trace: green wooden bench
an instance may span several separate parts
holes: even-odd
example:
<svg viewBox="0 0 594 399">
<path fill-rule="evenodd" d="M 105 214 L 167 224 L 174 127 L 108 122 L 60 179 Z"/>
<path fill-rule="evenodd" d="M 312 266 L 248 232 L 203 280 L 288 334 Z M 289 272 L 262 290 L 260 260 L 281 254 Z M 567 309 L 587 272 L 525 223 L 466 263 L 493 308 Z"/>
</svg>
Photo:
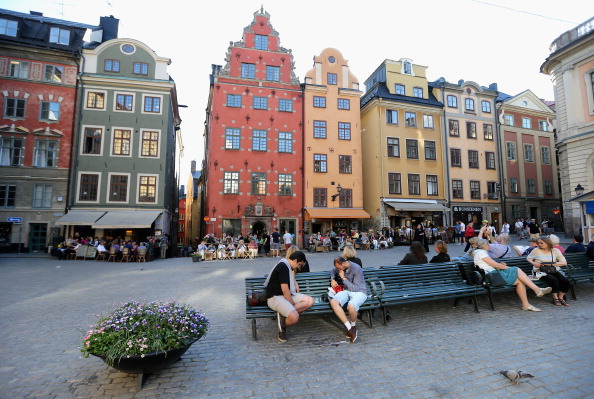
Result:
<svg viewBox="0 0 594 399">
<path fill-rule="evenodd" d="M 406 265 L 384 266 L 369 275 L 379 285 L 378 296 L 381 306 L 384 325 L 386 322 L 386 307 L 416 302 L 422 302 L 443 299 L 454 299 L 454 307 L 458 304 L 460 298 L 469 297 L 472 301 L 475 312 L 479 313 L 476 297 L 485 293 L 481 286 L 470 285 L 465 282 L 460 273 L 457 262 L 449 262 L 445 263 L 435 263 L 416 265 Z"/>
<path fill-rule="evenodd" d="M 313 315 L 332 314 L 334 313 L 329 303 L 322 300 L 322 295 L 328 293 L 328 288 L 330 285 L 330 271 L 322 272 L 300 273 L 295 276 L 301 293 L 313 297 L 315 302 L 313 306 L 304 312 L 305 315 Z M 247 300 L 251 298 L 252 291 L 265 291 L 264 285 L 265 277 L 245 278 L 246 306 L 246 318 L 252 321 L 252 331 L 253 339 L 257 341 L 257 331 L 256 320 L 262 318 L 276 319 L 276 312 L 266 306 L 258 305 L 250 305 Z M 380 303 L 375 294 L 376 286 L 367 276 L 367 272 L 375 270 L 371 268 L 363 268 L 364 273 L 368 287 L 368 297 L 366 301 L 359 309 L 359 314 L 363 321 L 363 314 L 368 314 L 368 326 L 373 329 L 372 316 L 372 311 L 380 308 Z"/>
<path fill-rule="evenodd" d="M 584 253 L 570 253 L 568 254 L 564 254 L 565 258 L 568 263 L 568 271 L 567 276 L 573 283 L 577 283 L 583 281 L 594 281 L 594 261 L 586 257 Z"/>
</svg>

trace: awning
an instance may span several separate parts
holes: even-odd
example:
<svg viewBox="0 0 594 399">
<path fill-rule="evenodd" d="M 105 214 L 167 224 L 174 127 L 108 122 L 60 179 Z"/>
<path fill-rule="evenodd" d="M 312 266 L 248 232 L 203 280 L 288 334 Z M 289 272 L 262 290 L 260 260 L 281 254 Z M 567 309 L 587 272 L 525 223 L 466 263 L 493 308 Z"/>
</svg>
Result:
<svg viewBox="0 0 594 399">
<path fill-rule="evenodd" d="M 104 215 L 105 211 L 86 211 L 71 211 L 66 214 L 60 218 L 56 221 L 56 225 L 93 225 L 93 223 Z"/>
<path fill-rule="evenodd" d="M 362 209 L 329 208 L 306 208 L 306 212 L 307 212 L 310 218 L 331 219 L 365 219 L 370 218 L 370 215 Z"/>
<path fill-rule="evenodd" d="M 391 200 L 385 199 L 384 202 L 385 203 L 393 208 L 397 211 L 449 211 L 449 208 L 437 203 L 429 202 L 403 202 L 396 200 Z"/>
<path fill-rule="evenodd" d="M 94 228 L 99 228 L 103 229 L 110 228 L 150 228 L 155 219 L 163 212 L 161 211 L 109 211 L 100 219 L 95 222 L 92 226 Z"/>
</svg>

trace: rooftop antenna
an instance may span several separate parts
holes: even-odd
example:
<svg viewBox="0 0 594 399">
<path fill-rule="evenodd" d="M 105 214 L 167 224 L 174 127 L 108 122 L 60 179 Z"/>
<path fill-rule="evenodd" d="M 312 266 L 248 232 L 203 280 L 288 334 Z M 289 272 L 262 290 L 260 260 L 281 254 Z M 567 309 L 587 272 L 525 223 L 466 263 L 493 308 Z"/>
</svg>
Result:
<svg viewBox="0 0 594 399">
<path fill-rule="evenodd" d="M 64 0 L 61 0 L 53 2 L 53 4 L 56 4 L 60 6 L 60 10 L 58 12 L 62 20 L 63 19 L 64 21 L 64 7 L 67 6 L 71 7 L 74 4 L 66 4 L 65 5 Z"/>
</svg>

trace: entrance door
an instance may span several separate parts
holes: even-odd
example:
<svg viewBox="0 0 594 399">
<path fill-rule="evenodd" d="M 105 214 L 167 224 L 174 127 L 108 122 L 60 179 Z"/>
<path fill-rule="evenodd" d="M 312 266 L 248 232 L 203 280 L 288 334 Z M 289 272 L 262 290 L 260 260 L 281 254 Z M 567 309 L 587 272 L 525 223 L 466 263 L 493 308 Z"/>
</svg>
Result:
<svg viewBox="0 0 594 399">
<path fill-rule="evenodd" d="M 253 223 L 252 232 L 252 233 L 255 237 L 256 236 L 260 237 L 262 233 L 266 230 L 266 227 L 264 223 L 260 221 Z"/>
<path fill-rule="evenodd" d="M 29 248 L 29 252 L 35 252 L 44 251 L 47 245 L 47 223 L 30 223 Z"/>
<path fill-rule="evenodd" d="M 530 218 L 532 219 L 536 219 L 538 222 L 538 207 L 530 207 Z"/>
</svg>

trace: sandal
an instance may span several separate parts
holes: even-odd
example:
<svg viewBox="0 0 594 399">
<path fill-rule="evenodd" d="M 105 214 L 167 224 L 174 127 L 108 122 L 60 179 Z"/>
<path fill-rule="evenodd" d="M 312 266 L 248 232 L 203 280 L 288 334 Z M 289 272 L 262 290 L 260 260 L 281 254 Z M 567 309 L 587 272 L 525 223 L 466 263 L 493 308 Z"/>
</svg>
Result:
<svg viewBox="0 0 594 399">
<path fill-rule="evenodd" d="M 522 310 L 526 311 L 530 311 L 539 312 L 542 310 L 531 305 L 528 306 L 522 306 Z"/>
<path fill-rule="evenodd" d="M 557 306 L 562 306 L 561 300 L 559 299 L 554 299 L 553 302 L 554 305 Z"/>
<path fill-rule="evenodd" d="M 571 306 L 563 299 L 559 299 L 560 304 L 564 306 Z"/>
</svg>

